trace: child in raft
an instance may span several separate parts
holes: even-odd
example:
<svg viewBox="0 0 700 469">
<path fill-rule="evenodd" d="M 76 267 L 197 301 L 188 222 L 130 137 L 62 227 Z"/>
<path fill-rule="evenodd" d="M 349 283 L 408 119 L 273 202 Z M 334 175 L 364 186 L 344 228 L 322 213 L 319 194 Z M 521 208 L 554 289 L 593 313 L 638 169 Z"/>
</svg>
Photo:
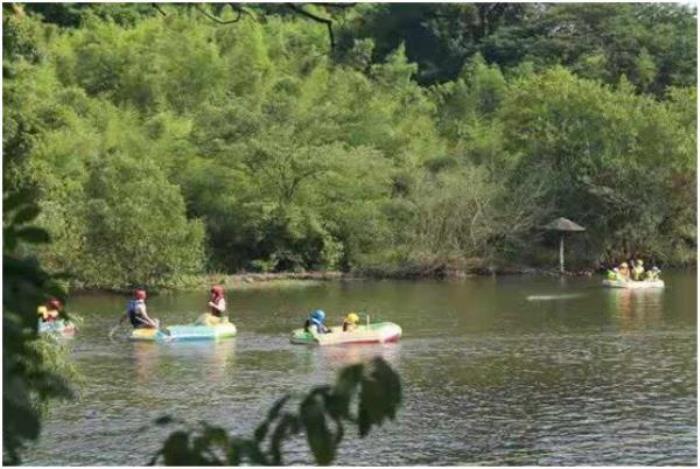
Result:
<svg viewBox="0 0 700 469">
<path fill-rule="evenodd" d="M 659 280 L 660 269 L 658 267 L 654 266 L 650 270 L 646 271 L 645 276 L 645 280 L 650 281 L 654 281 Z"/>
<path fill-rule="evenodd" d="M 645 270 L 643 266 L 644 262 L 640 259 L 637 259 L 632 269 L 632 277 L 635 281 L 639 281 L 643 280 Z"/>
<path fill-rule="evenodd" d="M 51 322 L 55 321 L 59 318 L 60 312 L 62 308 L 62 303 L 56 298 L 51 298 L 46 304 L 38 307 L 37 312 L 40 316 L 41 322 Z"/>
<path fill-rule="evenodd" d="M 627 262 L 622 262 L 619 268 L 618 267 L 618 272 L 620 279 L 620 280 L 627 281 L 630 279 L 630 271 Z"/>
<path fill-rule="evenodd" d="M 352 312 L 345 317 L 342 326 L 342 330 L 345 332 L 351 332 L 357 329 L 359 321 L 359 317 L 356 313 Z"/>
<path fill-rule="evenodd" d="M 137 289 L 134 293 L 134 297 L 127 305 L 127 309 L 126 314 L 121 317 L 119 324 L 120 324 L 127 319 L 129 320 L 134 329 L 147 328 L 159 328 L 159 321 L 156 319 L 152 319 L 147 313 L 145 301 L 147 297 L 146 291 L 142 289 Z"/>
<path fill-rule="evenodd" d="M 608 280 L 615 281 L 621 280 L 621 277 L 619 272 L 619 268 L 616 267 L 611 270 L 608 270 L 607 274 Z"/>
<path fill-rule="evenodd" d="M 304 331 L 314 333 L 321 334 L 333 332 L 326 326 L 324 322 L 325 320 L 325 312 L 319 309 L 317 309 L 310 314 L 309 318 L 305 321 L 304 326 Z"/>
<path fill-rule="evenodd" d="M 196 320 L 195 324 L 209 326 L 213 326 L 229 321 L 225 314 L 226 310 L 226 304 L 223 287 L 219 285 L 214 285 L 210 291 L 211 295 L 208 304 L 209 312 L 203 314 Z"/>
</svg>

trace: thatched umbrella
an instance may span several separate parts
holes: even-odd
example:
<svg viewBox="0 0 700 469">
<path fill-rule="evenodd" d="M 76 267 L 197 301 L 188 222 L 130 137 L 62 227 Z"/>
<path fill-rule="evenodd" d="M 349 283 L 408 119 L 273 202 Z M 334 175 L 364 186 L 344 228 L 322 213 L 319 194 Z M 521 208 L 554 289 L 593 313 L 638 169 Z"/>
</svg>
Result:
<svg viewBox="0 0 700 469">
<path fill-rule="evenodd" d="M 560 242 L 560 272 L 564 274 L 564 237 L 567 232 L 576 232 L 585 231 L 585 228 L 566 218 L 559 217 L 543 227 L 549 230 L 558 231 L 561 233 Z"/>
</svg>

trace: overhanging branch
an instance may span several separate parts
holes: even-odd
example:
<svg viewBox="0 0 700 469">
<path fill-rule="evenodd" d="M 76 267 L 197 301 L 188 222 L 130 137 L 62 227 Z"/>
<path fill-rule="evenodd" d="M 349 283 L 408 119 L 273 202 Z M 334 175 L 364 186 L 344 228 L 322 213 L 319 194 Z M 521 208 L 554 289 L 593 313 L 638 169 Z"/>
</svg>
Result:
<svg viewBox="0 0 700 469">
<path fill-rule="evenodd" d="M 322 6 L 330 8 L 343 9 L 349 8 L 353 7 L 357 5 L 356 3 L 333 3 L 317 2 L 319 3 L 314 3 L 314 5 Z"/>
<path fill-rule="evenodd" d="M 303 8 L 303 4 L 285 3 L 284 5 L 295 13 L 304 17 L 325 25 L 327 29 L 330 43 L 331 50 L 335 49 L 335 39 L 333 29 L 333 19 L 321 16 Z M 236 18 L 229 20 L 225 20 L 209 12 L 203 6 L 203 4 L 185 4 L 186 7 L 193 7 L 208 19 L 222 25 L 232 24 L 240 21 L 244 13 L 251 14 L 249 10 L 244 9 L 240 4 L 234 3 L 228 3 L 236 13 Z M 315 4 L 326 8 L 339 9 L 351 8 L 356 3 L 317 3 Z M 152 5 L 162 16 L 168 16 L 159 3 L 152 3 Z"/>
<path fill-rule="evenodd" d="M 194 4 L 195 8 L 199 11 L 209 19 L 219 24 L 230 24 L 238 22 L 242 16 L 242 9 L 238 8 L 233 8 L 237 11 L 237 16 L 232 20 L 223 20 L 215 16 L 208 12 L 198 4 Z"/>
<path fill-rule="evenodd" d="M 168 15 L 163 11 L 163 10 L 158 3 L 152 3 L 152 5 L 161 15 L 166 16 Z"/>
<path fill-rule="evenodd" d="M 295 4 L 291 3 L 287 3 L 286 6 L 291 9 L 295 12 L 299 14 L 315 21 L 326 25 L 328 31 L 330 42 L 331 49 L 334 49 L 335 43 L 333 31 L 332 27 L 334 22 L 331 19 L 322 17 L 310 12 Z"/>
</svg>

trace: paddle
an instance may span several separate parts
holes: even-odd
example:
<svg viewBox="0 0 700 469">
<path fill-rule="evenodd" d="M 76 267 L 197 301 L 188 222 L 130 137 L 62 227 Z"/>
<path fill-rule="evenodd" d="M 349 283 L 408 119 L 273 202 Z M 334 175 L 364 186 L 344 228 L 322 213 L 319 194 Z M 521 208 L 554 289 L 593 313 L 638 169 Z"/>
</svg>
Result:
<svg viewBox="0 0 700 469">
<path fill-rule="evenodd" d="M 109 339 L 112 340 L 113 336 L 116 331 L 121 325 L 121 320 L 119 323 L 111 328 L 108 335 Z"/>
</svg>

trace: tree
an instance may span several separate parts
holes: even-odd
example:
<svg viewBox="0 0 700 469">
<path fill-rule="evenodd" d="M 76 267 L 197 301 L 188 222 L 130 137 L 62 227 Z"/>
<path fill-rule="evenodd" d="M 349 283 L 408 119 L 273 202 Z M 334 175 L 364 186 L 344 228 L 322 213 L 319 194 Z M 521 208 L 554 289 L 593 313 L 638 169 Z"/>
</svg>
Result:
<svg viewBox="0 0 700 469">
<path fill-rule="evenodd" d="M 465 62 L 478 50 L 481 42 L 501 27 L 521 21 L 527 14 L 531 7 L 527 5 L 517 4 L 389 4 L 367 6 L 353 21 L 349 21 L 341 34 L 340 46 L 348 49 L 352 44 L 352 39 L 361 38 L 370 38 L 375 42 L 374 60 L 378 62 L 383 60 L 401 44 L 405 43 L 407 59 L 418 66 L 417 80 L 423 86 L 455 79 Z"/>
<path fill-rule="evenodd" d="M 84 275 L 86 283 L 95 278 L 109 284 L 124 286 L 136 285 L 156 285 L 160 280 L 199 271 L 202 258 L 203 226 L 196 221 L 188 221 L 185 216 L 184 202 L 177 187 L 169 183 L 157 166 L 146 159 L 137 161 L 124 155 L 114 154 L 108 161 L 90 167 L 90 180 L 86 183 L 87 202 L 85 220 L 90 228 L 86 234 L 85 253 L 89 258 Z"/>
<path fill-rule="evenodd" d="M 695 8 L 684 5 L 637 5 L 633 4 L 587 5 L 561 4 L 536 8 L 527 21 L 501 28 L 483 42 L 481 50 L 487 61 L 496 63 L 510 69 L 526 59 L 544 67 L 559 65 L 573 68 L 581 76 L 599 79 L 609 84 L 616 84 L 624 74 L 641 91 L 648 91 L 661 98 L 667 86 L 693 86 L 698 57 L 690 44 L 695 42 Z"/>
<path fill-rule="evenodd" d="M 681 171 L 694 171 L 686 142 L 679 134 L 687 133 L 666 106 L 647 97 L 635 95 L 628 85 L 623 84 L 615 91 L 591 81 L 576 78 L 564 69 L 559 68 L 542 74 L 523 78 L 513 84 L 503 112 L 507 141 L 512 151 L 520 151 L 522 155 L 512 181 L 517 185 L 522 175 L 535 172 L 547 175 L 549 199 L 555 203 L 555 212 L 570 216 L 587 227 L 599 261 L 613 261 L 619 258 L 641 255 L 658 259 L 668 258 L 672 252 L 664 247 L 664 225 L 671 223 L 665 216 L 673 199 L 668 193 L 681 194 L 674 182 Z"/>
<path fill-rule="evenodd" d="M 694 215 L 682 208 L 695 204 L 686 181 L 694 172 L 694 108 L 682 103 L 694 96 L 695 52 L 689 45 L 694 9 L 668 5 L 453 5 L 287 5 L 149 5 L 149 14 L 120 6 L 5 7 L 4 158 L 4 185 L 15 189 L 33 188 L 44 211 L 36 221 L 52 235 L 52 245 L 33 248 L 49 271 L 71 270 L 74 284 L 116 288 L 132 282 L 171 284 L 183 272 L 259 270 L 355 269 L 387 263 L 390 269 L 419 257 L 440 264 L 445 256 L 468 258 L 486 246 L 480 256 L 491 263 L 516 261 L 518 251 L 531 253 L 539 217 L 570 208 L 602 236 L 587 240 L 587 263 L 639 249 L 668 261 L 685 262 L 692 257 Z M 447 236 L 436 226 L 417 225 L 429 219 L 429 206 L 459 209 Z M 477 201 L 487 209 L 474 244 L 463 236 Z M 329 55 L 327 22 L 315 24 L 301 11 L 334 20 L 335 49 Z M 134 224 L 131 214 L 143 215 L 154 209 L 153 223 Z M 518 229 L 508 230 L 501 215 L 485 217 L 486 213 L 510 215 Z M 132 273 L 134 254 L 150 265 Z M 80 17 L 68 25 L 60 17 L 65 13 Z M 172 221 L 164 213 L 171 204 L 176 209 Z"/>
<path fill-rule="evenodd" d="M 42 409 L 50 400 L 71 398 L 73 392 L 59 369 L 66 365 L 54 366 L 49 362 L 49 358 L 60 359 L 55 346 L 38 337 L 36 308 L 51 296 L 65 298 L 65 293 L 58 283 L 39 265 L 35 258 L 22 253 L 26 244 L 45 243 L 50 239 L 45 231 L 30 224 L 39 212 L 39 207 L 33 202 L 31 192 L 23 191 L 4 196 L 3 233 L 4 242 L 3 256 L 3 463 L 8 464 L 20 464 L 21 453 L 27 443 L 39 437 L 41 428 L 40 420 Z"/>
</svg>

